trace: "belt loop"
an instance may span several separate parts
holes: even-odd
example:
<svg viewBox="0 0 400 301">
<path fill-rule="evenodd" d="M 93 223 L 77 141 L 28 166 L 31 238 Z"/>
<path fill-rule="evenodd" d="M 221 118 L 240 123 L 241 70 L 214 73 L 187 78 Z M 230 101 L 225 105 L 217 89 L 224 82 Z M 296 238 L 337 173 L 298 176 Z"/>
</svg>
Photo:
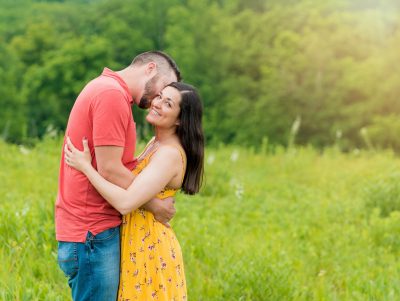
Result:
<svg viewBox="0 0 400 301">
<path fill-rule="evenodd" d="M 91 232 L 88 232 L 87 239 L 87 243 L 90 249 L 92 250 L 94 249 L 93 245 L 93 241 L 94 237 Z"/>
<path fill-rule="evenodd" d="M 93 236 L 91 236 L 90 239 L 90 247 L 92 251 L 94 249 L 93 244 Z"/>
</svg>

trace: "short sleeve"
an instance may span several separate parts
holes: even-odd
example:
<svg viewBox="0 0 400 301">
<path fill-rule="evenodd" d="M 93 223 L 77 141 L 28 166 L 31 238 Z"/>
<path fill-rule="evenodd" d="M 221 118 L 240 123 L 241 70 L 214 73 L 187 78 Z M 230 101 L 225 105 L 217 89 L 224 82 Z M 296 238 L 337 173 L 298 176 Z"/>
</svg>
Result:
<svg viewBox="0 0 400 301">
<path fill-rule="evenodd" d="M 107 90 L 97 95 L 93 103 L 92 111 L 93 125 L 93 142 L 94 146 L 125 146 L 126 134 L 129 122 L 129 118 L 131 118 L 131 109 L 129 105 L 121 92 L 117 90 Z"/>
</svg>

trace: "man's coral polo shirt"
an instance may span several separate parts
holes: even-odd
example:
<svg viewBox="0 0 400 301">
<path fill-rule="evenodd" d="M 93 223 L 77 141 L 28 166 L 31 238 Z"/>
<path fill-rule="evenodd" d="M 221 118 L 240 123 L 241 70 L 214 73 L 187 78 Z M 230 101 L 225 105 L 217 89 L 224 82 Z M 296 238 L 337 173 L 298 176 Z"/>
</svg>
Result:
<svg viewBox="0 0 400 301">
<path fill-rule="evenodd" d="M 77 98 L 70 114 L 65 136 L 69 136 L 76 147 L 82 150 L 82 138 L 87 136 L 93 160 L 92 163 L 95 168 L 97 167 L 94 151 L 94 146 L 119 146 L 124 148 L 122 162 L 131 171 L 135 165 L 134 155 L 136 139 L 135 126 L 132 114 L 132 98 L 125 82 L 114 72 L 109 69 L 105 68 L 102 75 L 88 83 Z M 91 184 L 84 174 L 68 166 L 64 161 L 64 151 L 62 151 L 59 179 L 59 189 L 55 208 L 56 230 L 56 237 L 58 241 L 77 242 L 85 242 L 88 230 L 95 235 L 107 229 L 118 226 L 121 222 L 121 216 L 115 209 L 104 200 Z"/>
</svg>

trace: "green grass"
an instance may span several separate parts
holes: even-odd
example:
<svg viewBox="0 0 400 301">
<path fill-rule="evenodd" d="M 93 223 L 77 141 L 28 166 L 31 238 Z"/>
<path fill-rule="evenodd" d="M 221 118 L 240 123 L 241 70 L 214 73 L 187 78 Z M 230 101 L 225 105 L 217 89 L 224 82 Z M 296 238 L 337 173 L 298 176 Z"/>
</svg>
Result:
<svg viewBox="0 0 400 301">
<path fill-rule="evenodd" d="M 400 300 L 400 211 L 400 160 L 390 153 L 355 152 L 345 155 L 331 148 L 322 153 L 310 148 L 300 148 L 287 151 L 278 148 L 271 154 L 258 154 L 251 150 L 231 147 L 221 147 L 217 149 L 207 149 L 205 185 L 200 195 L 192 197 L 179 195 L 177 203 L 178 212 L 172 224 L 183 248 L 188 283 L 189 299 L 194 301 L 265 300 L 351 300 Z M 56 264 L 56 242 L 54 238 L 53 210 L 57 186 L 57 176 L 61 140 L 48 139 L 30 150 L 0 142 L 0 262 L 0 300 L 71 300 L 66 280 Z"/>
</svg>

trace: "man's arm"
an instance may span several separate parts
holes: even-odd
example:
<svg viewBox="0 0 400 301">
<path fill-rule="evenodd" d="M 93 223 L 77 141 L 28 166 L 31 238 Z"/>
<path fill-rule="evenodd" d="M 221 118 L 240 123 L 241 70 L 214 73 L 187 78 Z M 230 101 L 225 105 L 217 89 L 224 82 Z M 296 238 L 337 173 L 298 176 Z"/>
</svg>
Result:
<svg viewBox="0 0 400 301">
<path fill-rule="evenodd" d="M 95 149 L 95 155 L 97 163 L 97 169 L 100 175 L 104 177 L 107 180 L 125 189 L 127 189 L 134 179 L 135 175 L 128 169 L 123 165 L 121 160 L 123 153 L 123 147 L 115 146 L 96 146 Z"/>
</svg>

